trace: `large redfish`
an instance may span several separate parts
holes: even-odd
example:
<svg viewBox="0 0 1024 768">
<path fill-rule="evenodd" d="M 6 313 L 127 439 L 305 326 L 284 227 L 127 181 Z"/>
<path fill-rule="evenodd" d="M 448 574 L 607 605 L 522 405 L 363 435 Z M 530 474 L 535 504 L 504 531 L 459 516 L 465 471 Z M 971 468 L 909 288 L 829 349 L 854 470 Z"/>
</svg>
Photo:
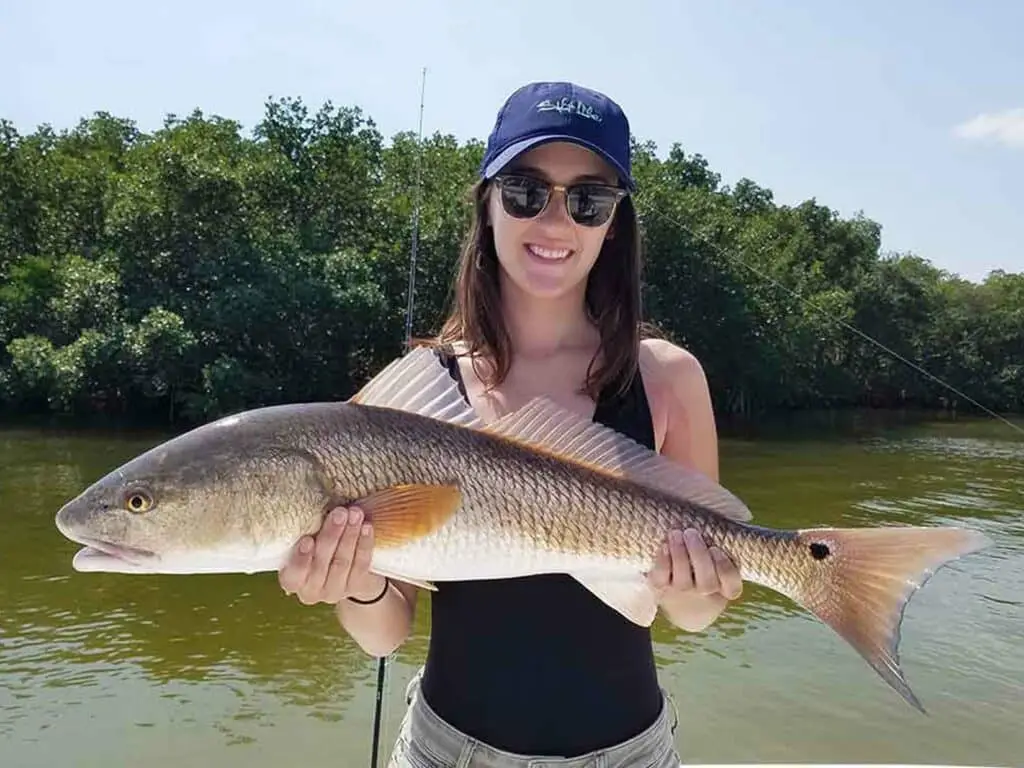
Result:
<svg viewBox="0 0 1024 768">
<path fill-rule="evenodd" d="M 968 529 L 902 527 L 782 530 L 753 526 L 747 506 L 724 488 L 612 430 L 539 399 L 485 427 L 432 351 L 422 347 L 393 362 L 348 402 L 283 405 L 251 410 L 200 426 L 143 453 L 96 482 L 57 512 L 56 525 L 65 536 L 86 546 L 73 558 L 76 570 L 145 573 L 256 572 L 278 570 L 300 536 L 317 531 L 328 508 L 357 501 L 373 522 L 376 542 L 371 567 L 376 572 L 433 589 L 446 580 L 494 579 L 555 572 L 570 574 L 607 605 L 638 625 L 650 625 L 658 607 L 644 577 L 670 529 L 692 527 L 735 560 L 745 580 L 776 590 L 812 612 L 847 641 L 913 706 L 922 709 L 899 668 L 899 630 L 906 601 L 937 567 L 989 543 L 980 533 Z"/>
</svg>

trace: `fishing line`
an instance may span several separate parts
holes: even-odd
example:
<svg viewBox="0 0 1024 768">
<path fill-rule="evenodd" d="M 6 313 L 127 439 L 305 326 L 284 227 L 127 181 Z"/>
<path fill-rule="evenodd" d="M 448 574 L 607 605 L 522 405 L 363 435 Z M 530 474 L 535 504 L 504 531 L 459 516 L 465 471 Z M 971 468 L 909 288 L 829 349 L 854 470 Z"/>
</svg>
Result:
<svg viewBox="0 0 1024 768">
<path fill-rule="evenodd" d="M 904 363 L 928 378 L 958 395 L 992 417 L 1002 422 L 1024 436 L 1024 429 L 928 371 L 918 364 L 910 360 L 846 321 L 833 315 L 823 308 L 777 280 L 747 263 L 743 259 L 728 253 L 711 241 L 692 230 L 673 216 L 651 205 L 648 210 L 686 232 L 695 239 L 708 246 L 717 254 L 748 269 L 755 274 L 796 298 L 805 305 L 810 307 Z M 758 256 L 767 248 L 766 244 L 757 250 Z M 729 232 L 736 231 L 731 227 Z M 639 201 L 644 199 L 638 195 Z"/>
</svg>

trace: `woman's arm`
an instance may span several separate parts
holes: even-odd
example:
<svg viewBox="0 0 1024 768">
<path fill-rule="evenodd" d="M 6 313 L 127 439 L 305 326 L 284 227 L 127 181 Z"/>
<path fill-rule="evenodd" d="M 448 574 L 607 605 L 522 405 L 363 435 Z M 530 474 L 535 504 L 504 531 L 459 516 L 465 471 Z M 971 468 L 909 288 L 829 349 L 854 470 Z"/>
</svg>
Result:
<svg viewBox="0 0 1024 768">
<path fill-rule="evenodd" d="M 644 345 L 653 364 L 664 432 L 660 451 L 662 455 L 703 473 L 717 483 L 719 479 L 719 459 L 717 433 L 708 384 L 702 367 L 692 353 L 663 340 L 648 340 Z M 742 582 L 738 570 L 725 553 L 714 547 L 708 548 L 697 531 L 673 531 L 648 579 L 661 593 L 660 605 L 671 623 L 687 631 L 701 631 L 714 622 L 731 601 L 741 596 Z"/>
</svg>

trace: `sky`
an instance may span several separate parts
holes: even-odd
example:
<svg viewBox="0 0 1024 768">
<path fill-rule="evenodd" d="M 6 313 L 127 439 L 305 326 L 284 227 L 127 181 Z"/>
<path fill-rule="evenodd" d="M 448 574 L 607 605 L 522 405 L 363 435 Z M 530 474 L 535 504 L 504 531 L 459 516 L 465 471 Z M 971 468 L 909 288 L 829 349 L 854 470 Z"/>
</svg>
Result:
<svg viewBox="0 0 1024 768">
<path fill-rule="evenodd" d="M 101 109 L 134 120 L 143 131 L 158 127 L 167 113 L 186 114 L 196 108 L 241 121 L 248 131 L 261 116 L 266 99 L 298 96 L 314 109 L 326 101 L 363 108 L 385 136 L 418 127 L 422 70 L 427 67 L 423 132 L 485 139 L 503 99 L 519 85 L 536 80 L 570 80 L 603 91 L 622 105 L 637 138 L 655 141 L 662 156 L 674 142 L 705 157 L 727 185 L 746 177 L 772 190 L 778 203 L 793 204 L 812 198 L 848 217 L 860 211 L 883 226 L 883 249 L 916 253 L 944 269 L 978 281 L 994 268 L 1024 273 L 1024 2 L 907 0 L 713 2 L 592 0 L 586 3 L 521 0 L 511 3 L 434 0 L 427 2 L 270 0 L 146 3 L 114 1 L 6 0 L 0 7 L 0 113 L 26 134 L 45 122 L 60 130 Z"/>
</svg>

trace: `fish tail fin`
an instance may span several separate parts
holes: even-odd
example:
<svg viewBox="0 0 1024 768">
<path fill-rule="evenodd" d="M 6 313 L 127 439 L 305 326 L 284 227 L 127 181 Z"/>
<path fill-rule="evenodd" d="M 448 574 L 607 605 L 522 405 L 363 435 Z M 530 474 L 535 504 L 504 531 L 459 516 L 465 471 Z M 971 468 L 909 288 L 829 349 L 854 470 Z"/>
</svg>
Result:
<svg viewBox="0 0 1024 768">
<path fill-rule="evenodd" d="M 986 547 L 991 541 L 979 532 L 963 528 L 883 527 L 860 529 L 808 529 L 797 532 L 797 538 L 807 556 L 819 567 L 809 570 L 790 595 L 853 646 L 875 671 L 910 704 L 924 714 L 925 709 L 912 691 L 900 665 L 899 650 L 901 624 L 906 607 L 914 593 L 940 568 L 955 559 Z"/>
</svg>

